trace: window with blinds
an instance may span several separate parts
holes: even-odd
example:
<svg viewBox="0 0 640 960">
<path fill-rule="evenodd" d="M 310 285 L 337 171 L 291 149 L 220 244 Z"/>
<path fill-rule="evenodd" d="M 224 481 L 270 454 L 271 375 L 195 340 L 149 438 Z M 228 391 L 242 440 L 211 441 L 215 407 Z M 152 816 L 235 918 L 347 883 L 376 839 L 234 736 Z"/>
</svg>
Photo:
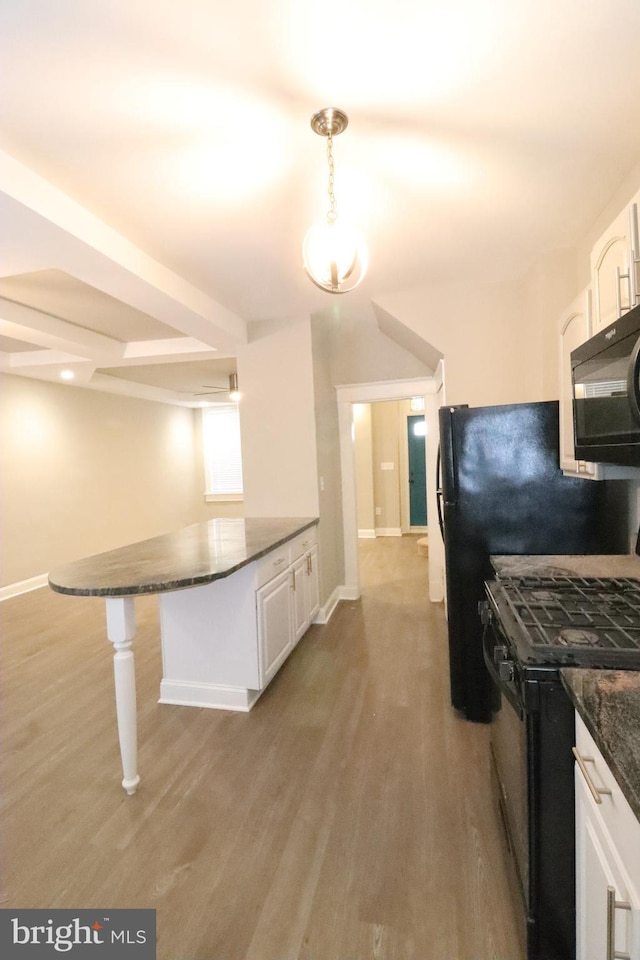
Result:
<svg viewBox="0 0 640 960">
<path fill-rule="evenodd" d="M 238 404 L 217 404 L 202 410 L 203 447 L 205 474 L 205 495 L 207 499 L 226 500 L 242 499 L 243 484 L 240 434 L 240 421 Z"/>
</svg>

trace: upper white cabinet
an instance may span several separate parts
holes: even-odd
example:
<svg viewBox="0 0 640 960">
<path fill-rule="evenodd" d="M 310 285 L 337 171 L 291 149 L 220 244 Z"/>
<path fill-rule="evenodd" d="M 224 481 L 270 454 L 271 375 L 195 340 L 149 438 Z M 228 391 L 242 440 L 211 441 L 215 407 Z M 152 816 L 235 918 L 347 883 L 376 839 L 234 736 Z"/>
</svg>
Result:
<svg viewBox="0 0 640 960">
<path fill-rule="evenodd" d="M 575 772 L 576 792 L 576 874 L 577 960 L 603 960 L 616 957 L 640 960 L 640 825 L 581 718 L 576 716 L 577 763 Z"/>
<path fill-rule="evenodd" d="M 597 478 L 599 465 L 576 460 L 574 454 L 574 433 L 570 353 L 589 338 L 591 327 L 591 290 L 588 289 L 581 294 L 561 317 L 560 328 L 560 466 L 565 474 Z"/>
<path fill-rule="evenodd" d="M 620 213 L 593 247 L 591 254 L 591 271 L 593 291 L 593 334 L 607 325 L 640 301 L 640 253 L 638 235 L 638 208 L 640 201 L 639 192 L 629 206 Z"/>
<path fill-rule="evenodd" d="M 560 466 L 565 474 L 596 480 L 607 479 L 638 479 L 637 468 L 587 462 L 575 460 L 574 443 L 573 404 L 570 355 L 572 351 L 633 306 L 640 304 L 640 250 L 639 227 L 640 191 L 631 202 L 616 218 L 594 246 L 591 253 L 591 286 L 581 293 L 561 316 L 559 328 L 559 358 L 560 366 L 559 389 L 560 413 Z"/>
</svg>

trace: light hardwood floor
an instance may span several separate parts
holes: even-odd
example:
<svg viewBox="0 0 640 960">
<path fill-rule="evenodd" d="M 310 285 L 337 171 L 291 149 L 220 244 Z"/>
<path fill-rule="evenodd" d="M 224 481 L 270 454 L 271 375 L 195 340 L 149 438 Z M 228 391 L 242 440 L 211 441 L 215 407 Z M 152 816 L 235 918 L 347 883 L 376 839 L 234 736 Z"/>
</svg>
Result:
<svg viewBox="0 0 640 960">
<path fill-rule="evenodd" d="M 427 602 L 427 559 L 418 555 L 414 536 L 361 542 L 362 600 L 341 603 L 328 626 L 313 626 L 249 715 L 157 704 L 161 671 L 156 600 L 143 597 L 137 604 L 138 632 L 136 641 L 141 788 L 133 798 L 122 792 L 113 705 L 111 646 L 106 639 L 102 600 L 63 597 L 43 589 L 3 603 L 2 813 L 3 907 L 156 907 L 159 960 L 522 960 L 490 798 L 488 775 L 488 728 L 463 721 L 450 707 L 443 607 Z"/>
</svg>

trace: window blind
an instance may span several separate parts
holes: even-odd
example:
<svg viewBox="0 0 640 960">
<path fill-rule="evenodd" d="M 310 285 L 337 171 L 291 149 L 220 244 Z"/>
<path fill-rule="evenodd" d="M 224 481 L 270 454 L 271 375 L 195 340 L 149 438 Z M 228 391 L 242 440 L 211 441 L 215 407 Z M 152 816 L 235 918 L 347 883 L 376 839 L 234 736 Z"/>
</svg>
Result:
<svg viewBox="0 0 640 960">
<path fill-rule="evenodd" d="M 242 465 L 240 435 L 240 421 L 238 404 L 218 404 L 203 409 L 202 414 L 204 461 L 205 469 L 205 494 L 221 496 L 241 496 L 243 491 Z"/>
</svg>

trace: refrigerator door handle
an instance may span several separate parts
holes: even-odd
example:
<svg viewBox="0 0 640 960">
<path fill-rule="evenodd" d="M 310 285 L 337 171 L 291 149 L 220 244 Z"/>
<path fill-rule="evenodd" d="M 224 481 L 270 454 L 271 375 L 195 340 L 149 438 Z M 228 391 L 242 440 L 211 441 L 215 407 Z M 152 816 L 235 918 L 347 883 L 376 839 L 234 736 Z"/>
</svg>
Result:
<svg viewBox="0 0 640 960">
<path fill-rule="evenodd" d="M 443 495 L 441 479 L 441 450 L 440 445 L 438 445 L 436 461 L 436 501 L 439 527 L 443 541 L 444 543 L 444 529 L 442 507 L 442 501 Z"/>
</svg>

